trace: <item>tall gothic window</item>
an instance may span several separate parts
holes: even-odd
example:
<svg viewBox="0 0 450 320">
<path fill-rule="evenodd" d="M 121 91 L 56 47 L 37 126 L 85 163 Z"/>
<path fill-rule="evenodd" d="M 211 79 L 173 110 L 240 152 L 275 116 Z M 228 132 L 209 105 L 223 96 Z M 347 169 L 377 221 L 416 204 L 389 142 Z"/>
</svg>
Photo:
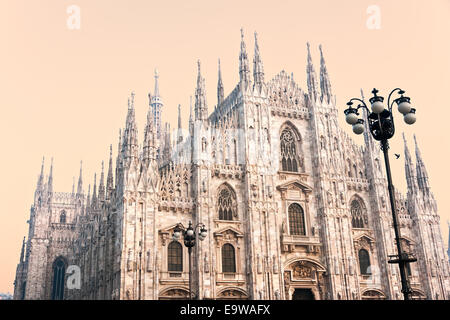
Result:
<svg viewBox="0 0 450 320">
<path fill-rule="evenodd" d="M 66 223 L 66 212 L 63 210 L 60 214 L 60 223 Z"/>
<path fill-rule="evenodd" d="M 55 260 L 55 261 L 53 265 L 53 283 L 51 299 L 54 300 L 63 300 L 64 296 L 64 292 L 65 272 L 65 264 L 64 260 L 60 257 Z"/>
<path fill-rule="evenodd" d="M 182 245 L 178 242 L 174 241 L 169 244 L 168 249 L 168 271 L 171 271 L 180 272 L 183 270 L 182 263 L 183 258 L 182 257 Z"/>
<path fill-rule="evenodd" d="M 356 200 L 353 200 L 351 203 L 352 228 L 363 228 L 365 227 L 364 218 L 364 214 L 362 206 L 360 202 Z"/>
<path fill-rule="evenodd" d="M 218 206 L 219 220 L 233 220 L 233 215 L 235 215 L 235 211 L 233 198 L 233 192 L 229 187 L 225 186 L 220 189 L 218 197 Z"/>
<path fill-rule="evenodd" d="M 298 172 L 299 164 L 299 160 L 298 153 L 295 136 L 293 132 L 290 128 L 287 128 L 282 131 L 280 138 L 280 143 L 281 161 L 282 171 Z"/>
<path fill-rule="evenodd" d="M 224 244 L 222 248 L 222 272 L 236 272 L 235 255 L 235 251 L 234 247 L 230 244 Z"/>
<path fill-rule="evenodd" d="M 289 230 L 291 235 L 305 235 L 305 224 L 304 213 L 302 208 L 299 204 L 295 203 L 294 203 L 289 206 L 288 210 L 289 220 Z"/>
<path fill-rule="evenodd" d="M 359 262 L 360 268 L 360 273 L 363 275 L 369 275 L 371 274 L 370 267 L 370 259 L 368 251 L 364 249 L 360 249 L 358 253 Z"/>
</svg>

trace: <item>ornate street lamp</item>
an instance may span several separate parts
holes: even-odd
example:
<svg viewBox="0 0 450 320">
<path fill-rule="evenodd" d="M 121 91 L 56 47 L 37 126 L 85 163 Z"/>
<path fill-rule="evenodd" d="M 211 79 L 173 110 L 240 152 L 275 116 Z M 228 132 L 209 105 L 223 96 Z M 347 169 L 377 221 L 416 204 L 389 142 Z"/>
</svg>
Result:
<svg viewBox="0 0 450 320">
<path fill-rule="evenodd" d="M 351 125 L 355 134 L 361 134 L 365 131 L 364 121 L 368 121 L 368 126 L 371 134 L 375 140 L 380 141 L 382 150 L 384 155 L 388 184 L 388 188 L 392 213 L 395 237 L 398 254 L 389 256 L 389 263 L 398 263 L 399 265 L 402 287 L 402 291 L 405 300 L 410 300 L 412 292 L 409 281 L 407 277 L 407 263 L 418 261 L 413 254 L 404 252 L 400 241 L 401 237 L 395 203 L 395 199 L 388 153 L 389 146 L 388 140 L 394 136 L 395 128 L 392 110 L 395 101 L 398 107 L 398 110 L 403 116 L 405 123 L 410 125 L 416 122 L 416 109 L 412 108 L 409 97 L 404 96 L 405 91 L 399 88 L 392 90 L 388 97 L 387 109 L 383 106 L 384 97 L 376 95 L 379 91 L 374 88 L 372 92 L 374 96 L 368 100 L 371 104 L 371 109 L 368 108 L 366 104 L 362 99 L 352 98 L 347 104 L 348 108 L 344 111 L 346 118 L 346 122 Z M 366 109 L 366 120 L 360 119 L 358 111 L 361 107 Z M 398 91 L 399 97 L 391 102 L 391 95 Z M 357 101 L 360 103 L 357 108 L 353 108 L 353 101 Z"/>
<path fill-rule="evenodd" d="M 186 228 L 180 223 L 177 224 L 174 230 L 172 239 L 177 242 L 183 236 L 185 246 L 188 248 L 189 270 L 189 297 L 192 301 L 192 261 L 191 257 L 192 249 L 195 245 L 197 236 L 200 241 L 203 241 L 207 236 L 207 230 L 204 224 L 200 222 L 194 229 L 190 220 L 189 222 L 189 226 Z M 199 233 L 196 233 L 197 229 L 199 229 Z"/>
</svg>

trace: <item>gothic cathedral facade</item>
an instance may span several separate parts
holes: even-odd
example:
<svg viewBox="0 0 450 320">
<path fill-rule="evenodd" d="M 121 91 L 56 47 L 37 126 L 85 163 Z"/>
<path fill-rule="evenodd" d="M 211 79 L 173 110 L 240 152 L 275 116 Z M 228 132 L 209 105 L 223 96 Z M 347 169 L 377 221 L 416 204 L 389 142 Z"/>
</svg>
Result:
<svg viewBox="0 0 450 320">
<path fill-rule="evenodd" d="M 271 80 L 266 82 L 256 32 L 252 76 L 243 33 L 239 58 L 239 82 L 225 98 L 219 61 L 218 100 L 213 112 L 208 113 L 204 80 L 199 63 L 194 105 L 187 130 L 182 129 L 180 111 L 177 128 L 171 132 L 169 124 L 161 125 L 161 114 L 164 106 L 155 72 L 155 89 L 150 98 L 143 142 L 140 147 L 135 119 L 134 93 L 129 100 L 125 128 L 119 135 L 118 152 L 114 167 L 111 148 L 105 183 L 103 164 L 99 183 L 94 177 L 93 190 L 85 191 L 81 167 L 77 188 L 68 193 L 53 191 L 53 162 L 48 177 L 44 178 L 43 162 L 30 212 L 28 240 L 24 240 L 15 280 L 14 299 L 183 299 L 189 296 L 189 271 L 188 250 L 181 241 L 172 240 L 176 224 L 203 223 L 208 231 L 205 241 L 197 241 L 192 253 L 192 294 L 199 299 L 402 299 L 398 265 L 388 264 L 388 256 L 396 253 L 387 185 L 380 148 L 365 130 L 365 147 L 358 146 L 338 125 L 338 111 L 321 46 L 320 51 L 320 75 L 316 76 L 308 43 L 306 92 L 297 85 L 292 75 L 282 71 Z M 415 299 L 450 299 L 449 265 L 441 234 L 436 202 L 431 191 L 426 169 L 416 142 L 414 165 L 405 139 L 405 169 L 408 189 L 406 197 L 396 191 L 396 197 L 403 249 L 417 256 L 417 261 L 408 266 L 408 276 Z"/>
</svg>

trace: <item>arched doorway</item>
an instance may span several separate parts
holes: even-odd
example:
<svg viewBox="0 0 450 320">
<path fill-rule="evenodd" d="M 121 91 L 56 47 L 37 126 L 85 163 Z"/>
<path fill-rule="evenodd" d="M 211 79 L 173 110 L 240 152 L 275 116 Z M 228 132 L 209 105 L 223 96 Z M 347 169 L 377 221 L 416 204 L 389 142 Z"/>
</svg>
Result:
<svg viewBox="0 0 450 320">
<path fill-rule="evenodd" d="M 296 288 L 292 296 L 292 300 L 315 300 L 314 294 L 313 293 L 311 289 L 302 289 Z"/>
<path fill-rule="evenodd" d="M 54 300 L 63 300 L 64 298 L 64 288 L 65 276 L 66 264 L 63 258 L 59 257 L 54 261 L 53 266 L 53 280 L 51 299 Z"/>
<path fill-rule="evenodd" d="M 294 260 L 288 261 L 284 270 L 284 278 L 285 300 L 319 300 L 324 299 L 324 295 L 326 286 L 324 276 L 325 268 L 318 263 L 312 260 L 300 259 L 302 260 Z"/>
</svg>

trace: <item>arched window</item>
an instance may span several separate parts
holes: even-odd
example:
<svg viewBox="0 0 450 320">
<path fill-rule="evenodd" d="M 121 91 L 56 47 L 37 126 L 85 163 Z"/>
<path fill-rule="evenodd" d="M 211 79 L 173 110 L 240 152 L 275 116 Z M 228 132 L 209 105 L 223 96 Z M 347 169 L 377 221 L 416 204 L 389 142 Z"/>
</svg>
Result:
<svg viewBox="0 0 450 320">
<path fill-rule="evenodd" d="M 363 209 L 361 203 L 357 200 L 353 200 L 351 203 L 352 228 L 363 228 L 365 227 L 364 218 L 364 214 Z"/>
<path fill-rule="evenodd" d="M 298 172 L 300 162 L 299 161 L 297 146 L 296 137 L 292 130 L 289 128 L 285 128 L 282 132 L 280 137 L 280 141 L 281 163 L 282 171 Z"/>
<path fill-rule="evenodd" d="M 64 296 L 64 292 L 65 272 L 65 264 L 64 260 L 60 257 L 58 258 L 57 258 L 53 264 L 53 283 L 51 299 L 54 300 L 63 300 Z"/>
<path fill-rule="evenodd" d="M 233 192 L 229 187 L 225 185 L 225 186 L 221 187 L 219 191 L 218 200 L 218 206 L 219 220 L 233 220 L 233 216 L 235 216 L 236 215 L 234 201 Z"/>
<path fill-rule="evenodd" d="M 358 253 L 359 262 L 360 268 L 360 273 L 363 275 L 369 275 L 371 274 L 370 265 L 370 259 L 368 251 L 364 249 L 360 249 Z"/>
<path fill-rule="evenodd" d="M 299 204 L 295 203 L 294 203 L 289 206 L 288 210 L 289 220 L 289 230 L 291 235 L 305 235 L 305 224 L 304 213 L 302 208 Z"/>
<path fill-rule="evenodd" d="M 64 210 L 60 213 L 60 217 L 59 222 L 62 223 L 66 223 L 66 213 Z"/>
<path fill-rule="evenodd" d="M 182 261 L 183 263 L 182 250 L 182 246 L 179 242 L 173 241 L 169 244 L 168 249 L 168 271 L 180 272 L 183 270 Z"/>
<path fill-rule="evenodd" d="M 236 272 L 235 255 L 235 251 L 234 247 L 230 244 L 224 244 L 222 248 L 222 272 L 232 272 L 232 273 Z"/>
</svg>

